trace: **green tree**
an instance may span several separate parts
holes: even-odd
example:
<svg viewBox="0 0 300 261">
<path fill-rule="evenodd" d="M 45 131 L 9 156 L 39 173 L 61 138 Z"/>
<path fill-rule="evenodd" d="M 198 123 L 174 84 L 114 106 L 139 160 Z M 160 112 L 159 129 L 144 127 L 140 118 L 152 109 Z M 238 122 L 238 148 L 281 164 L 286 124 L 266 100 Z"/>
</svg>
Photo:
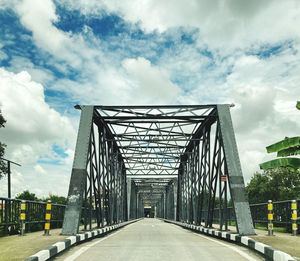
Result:
<svg viewBox="0 0 300 261">
<path fill-rule="evenodd" d="M 7 175 L 7 166 L 6 162 L 0 159 L 0 180 L 6 173 Z M 6 145 L 0 141 L 0 158 L 2 158 L 4 156 Z M 0 128 L 6 127 L 5 126 L 6 120 L 4 118 L 1 113 L 1 110 L 0 112 Z"/>
<path fill-rule="evenodd" d="M 248 195 L 250 205 L 251 204 L 265 202 L 270 199 L 272 198 L 269 185 L 270 180 L 269 177 L 263 174 L 256 172 L 249 182 L 246 187 L 246 191 Z"/>
<path fill-rule="evenodd" d="M 252 178 L 246 187 L 246 189 L 249 199 L 250 204 L 267 202 L 268 200 L 279 201 L 284 200 L 288 200 L 300 198 L 300 170 L 292 168 L 286 167 L 281 167 L 273 169 L 265 170 L 264 173 L 256 173 Z"/>
<path fill-rule="evenodd" d="M 47 202 L 48 200 L 52 200 L 50 201 L 54 204 L 59 204 L 66 205 L 67 199 L 65 197 L 56 195 L 51 195 L 43 201 Z"/>
<path fill-rule="evenodd" d="M 35 193 L 30 193 L 29 190 L 26 190 L 16 196 L 16 199 L 27 200 L 35 201 L 39 201 L 40 200 L 36 197 Z"/>
</svg>

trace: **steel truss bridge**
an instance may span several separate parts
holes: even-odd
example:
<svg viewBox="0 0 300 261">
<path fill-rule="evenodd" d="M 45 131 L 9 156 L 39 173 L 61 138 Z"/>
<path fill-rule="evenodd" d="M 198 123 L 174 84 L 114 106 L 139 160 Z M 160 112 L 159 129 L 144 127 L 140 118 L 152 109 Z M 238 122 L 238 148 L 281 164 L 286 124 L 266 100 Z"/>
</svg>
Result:
<svg viewBox="0 0 300 261">
<path fill-rule="evenodd" d="M 232 202 L 235 214 L 237 231 L 241 234 L 254 234 L 253 225 L 238 154 L 230 113 L 230 105 L 222 104 L 218 105 L 152 106 L 74 106 L 82 111 L 68 195 L 68 201 L 64 218 L 62 234 L 76 234 L 82 220 L 92 228 L 92 219 L 96 219 L 98 227 L 114 224 L 144 216 L 144 207 L 149 205 L 157 217 L 210 227 L 212 226 L 215 208 L 219 208 L 219 224 L 221 230 L 227 230 L 228 218 L 227 208 L 229 200 Z"/>
</svg>

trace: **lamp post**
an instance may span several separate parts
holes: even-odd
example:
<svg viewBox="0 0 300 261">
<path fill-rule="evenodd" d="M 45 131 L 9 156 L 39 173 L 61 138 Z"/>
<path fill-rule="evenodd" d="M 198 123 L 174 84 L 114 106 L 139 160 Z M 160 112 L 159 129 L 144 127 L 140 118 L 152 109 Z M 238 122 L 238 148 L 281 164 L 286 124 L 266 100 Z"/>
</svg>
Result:
<svg viewBox="0 0 300 261">
<path fill-rule="evenodd" d="M 14 164 L 20 166 L 21 166 L 21 165 L 17 163 L 4 158 L 0 158 L 2 160 L 6 161 L 8 164 L 8 173 L 7 171 L 8 175 L 8 197 L 10 200 L 11 196 L 11 168 L 10 164 Z"/>
</svg>

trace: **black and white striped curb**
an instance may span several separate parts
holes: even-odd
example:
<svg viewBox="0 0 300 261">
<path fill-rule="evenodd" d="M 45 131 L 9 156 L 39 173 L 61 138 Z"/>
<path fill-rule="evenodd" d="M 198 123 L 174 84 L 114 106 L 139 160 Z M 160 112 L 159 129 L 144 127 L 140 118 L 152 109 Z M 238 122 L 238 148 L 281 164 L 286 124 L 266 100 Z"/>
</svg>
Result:
<svg viewBox="0 0 300 261">
<path fill-rule="evenodd" d="M 220 238 L 225 240 L 232 241 L 239 244 L 246 246 L 251 249 L 256 251 L 263 255 L 267 260 L 282 261 L 297 261 L 293 257 L 286 253 L 275 249 L 270 246 L 256 241 L 246 236 L 242 236 L 238 234 L 233 234 L 226 232 L 219 231 L 215 229 L 210 229 L 199 226 L 189 224 L 185 223 L 163 219 L 165 222 L 172 223 L 191 230 Z"/>
<path fill-rule="evenodd" d="M 137 219 L 135 220 L 129 221 L 114 225 L 95 230 L 81 234 L 76 234 L 75 236 L 71 236 L 63 240 L 52 245 L 46 249 L 42 250 L 26 259 L 25 261 L 43 261 L 47 260 L 51 258 L 74 245 L 78 243 L 81 243 L 87 240 L 91 239 L 100 235 L 103 235 L 111 232 L 127 225 L 135 222 L 140 220 L 141 219 Z"/>
</svg>

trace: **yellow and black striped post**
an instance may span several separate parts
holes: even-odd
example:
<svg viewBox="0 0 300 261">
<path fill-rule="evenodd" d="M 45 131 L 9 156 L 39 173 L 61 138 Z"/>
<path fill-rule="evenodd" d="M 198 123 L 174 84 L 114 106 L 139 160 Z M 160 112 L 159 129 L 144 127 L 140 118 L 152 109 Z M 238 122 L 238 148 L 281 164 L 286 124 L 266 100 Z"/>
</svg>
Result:
<svg viewBox="0 0 300 261">
<path fill-rule="evenodd" d="M 273 235 L 273 205 L 272 200 L 268 200 L 268 234 L 269 236 Z"/>
<path fill-rule="evenodd" d="M 50 200 L 49 199 L 46 205 L 45 223 L 44 230 L 44 235 L 49 235 L 50 228 L 51 214 L 52 205 Z"/>
<path fill-rule="evenodd" d="M 21 207 L 20 212 L 20 222 L 21 220 L 20 232 L 23 237 L 25 229 L 26 212 L 26 201 L 22 200 L 21 202 L 20 209 Z"/>
<path fill-rule="evenodd" d="M 295 235 L 296 237 L 297 233 L 297 202 L 296 200 L 292 200 L 291 206 L 292 214 L 292 235 Z"/>
</svg>

